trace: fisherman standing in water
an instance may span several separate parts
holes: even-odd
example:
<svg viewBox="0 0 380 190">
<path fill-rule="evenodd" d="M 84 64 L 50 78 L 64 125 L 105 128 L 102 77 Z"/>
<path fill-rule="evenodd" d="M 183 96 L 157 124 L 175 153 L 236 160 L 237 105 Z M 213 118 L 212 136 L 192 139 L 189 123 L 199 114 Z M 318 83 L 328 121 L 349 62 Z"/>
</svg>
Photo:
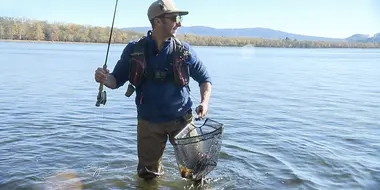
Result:
<svg viewBox="0 0 380 190">
<path fill-rule="evenodd" d="M 189 86 L 190 78 L 194 79 L 200 86 L 201 102 L 196 109 L 197 117 L 204 118 L 208 110 L 208 105 L 211 92 L 211 79 L 208 72 L 202 62 L 188 43 L 180 41 L 176 37 L 177 29 L 182 25 L 182 17 L 188 14 L 188 11 L 182 11 L 177 9 L 171 0 L 157 0 L 151 4 L 148 10 L 147 15 L 152 27 L 143 38 L 129 43 L 123 51 L 114 69 L 111 74 L 107 69 L 98 68 L 95 73 L 95 79 L 98 83 L 102 83 L 107 87 L 111 89 L 116 89 L 122 86 L 129 80 L 128 90 L 126 94 L 128 97 L 136 90 L 136 96 L 135 101 L 137 109 L 137 134 L 138 162 L 137 172 L 139 177 L 149 180 L 161 175 L 164 173 L 162 165 L 162 157 L 168 137 L 171 144 L 173 145 L 175 135 L 190 123 L 193 122 L 192 107 L 193 104 L 190 98 L 190 90 Z"/>
</svg>

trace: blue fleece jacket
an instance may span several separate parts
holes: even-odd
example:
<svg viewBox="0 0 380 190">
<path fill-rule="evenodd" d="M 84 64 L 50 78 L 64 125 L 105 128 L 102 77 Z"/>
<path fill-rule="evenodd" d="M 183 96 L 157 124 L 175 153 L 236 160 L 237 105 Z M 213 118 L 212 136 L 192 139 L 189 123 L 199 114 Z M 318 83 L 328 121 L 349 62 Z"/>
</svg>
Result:
<svg viewBox="0 0 380 190">
<path fill-rule="evenodd" d="M 162 82 L 152 81 L 147 81 L 137 88 L 135 101 L 137 109 L 137 114 L 139 119 L 143 119 L 152 122 L 166 122 L 181 117 L 189 111 L 193 104 L 190 97 L 190 91 L 188 87 L 178 87 L 171 81 Z M 147 67 L 153 68 L 157 71 L 164 71 L 173 72 L 171 67 L 167 59 L 172 53 L 173 44 L 171 38 L 165 42 L 163 47 L 159 52 L 154 40 L 152 39 L 150 31 L 147 34 L 147 48 L 145 52 L 148 66 Z M 125 48 L 111 75 L 115 77 L 118 88 L 124 85 L 129 79 L 128 72 L 131 50 L 136 41 L 131 41 Z M 191 52 L 191 58 L 189 64 L 190 75 L 199 85 L 204 82 L 211 82 L 211 79 L 206 69 L 201 60 L 197 57 L 196 53 L 188 43 L 183 42 L 184 46 Z"/>
</svg>

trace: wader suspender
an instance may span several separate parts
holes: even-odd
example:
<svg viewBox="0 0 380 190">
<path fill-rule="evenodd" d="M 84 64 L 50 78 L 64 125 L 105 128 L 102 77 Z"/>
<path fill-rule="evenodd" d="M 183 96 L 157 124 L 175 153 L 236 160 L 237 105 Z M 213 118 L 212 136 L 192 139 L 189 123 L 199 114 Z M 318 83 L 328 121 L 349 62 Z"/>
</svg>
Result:
<svg viewBox="0 0 380 190">
<path fill-rule="evenodd" d="M 146 53 L 146 37 L 143 37 L 135 43 L 132 49 L 131 58 L 129 70 L 129 84 L 125 96 L 130 97 L 134 92 L 136 88 L 147 80 L 157 80 L 161 78 L 163 80 L 167 80 L 170 78 L 178 86 L 182 87 L 186 86 L 190 92 L 190 89 L 188 85 L 190 76 L 189 67 L 187 63 L 185 63 L 191 56 L 188 50 L 184 49 L 183 43 L 176 39 L 172 40 L 172 48 L 170 48 L 167 57 L 167 61 L 172 68 L 173 78 L 165 72 L 155 72 L 151 65 L 148 67 L 150 60 Z"/>
</svg>

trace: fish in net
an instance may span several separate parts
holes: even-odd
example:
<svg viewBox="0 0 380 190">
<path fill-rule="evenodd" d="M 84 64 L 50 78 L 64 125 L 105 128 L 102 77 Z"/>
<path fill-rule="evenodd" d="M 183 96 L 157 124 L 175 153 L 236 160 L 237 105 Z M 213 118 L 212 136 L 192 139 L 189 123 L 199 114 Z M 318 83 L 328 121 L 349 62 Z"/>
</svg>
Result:
<svg viewBox="0 0 380 190">
<path fill-rule="evenodd" d="M 179 171 L 182 177 L 195 181 L 201 180 L 217 166 L 218 158 L 219 153 L 221 148 L 224 126 L 223 124 L 211 119 L 207 118 L 201 126 L 196 126 L 192 123 L 188 124 L 185 128 L 174 137 L 174 150 L 176 158 Z"/>
</svg>

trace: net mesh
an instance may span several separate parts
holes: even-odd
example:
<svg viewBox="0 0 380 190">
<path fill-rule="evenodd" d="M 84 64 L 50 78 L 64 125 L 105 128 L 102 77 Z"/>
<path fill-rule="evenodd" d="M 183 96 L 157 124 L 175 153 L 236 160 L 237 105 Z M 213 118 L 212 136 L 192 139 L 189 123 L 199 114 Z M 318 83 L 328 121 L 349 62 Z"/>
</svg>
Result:
<svg viewBox="0 0 380 190">
<path fill-rule="evenodd" d="M 217 166 L 218 156 L 221 148 L 224 125 L 211 119 L 207 118 L 201 126 L 197 127 L 193 123 L 189 124 L 179 133 L 175 136 L 174 141 L 174 150 L 178 166 L 179 171 L 182 177 L 193 180 L 199 180 L 203 178 Z"/>
</svg>

